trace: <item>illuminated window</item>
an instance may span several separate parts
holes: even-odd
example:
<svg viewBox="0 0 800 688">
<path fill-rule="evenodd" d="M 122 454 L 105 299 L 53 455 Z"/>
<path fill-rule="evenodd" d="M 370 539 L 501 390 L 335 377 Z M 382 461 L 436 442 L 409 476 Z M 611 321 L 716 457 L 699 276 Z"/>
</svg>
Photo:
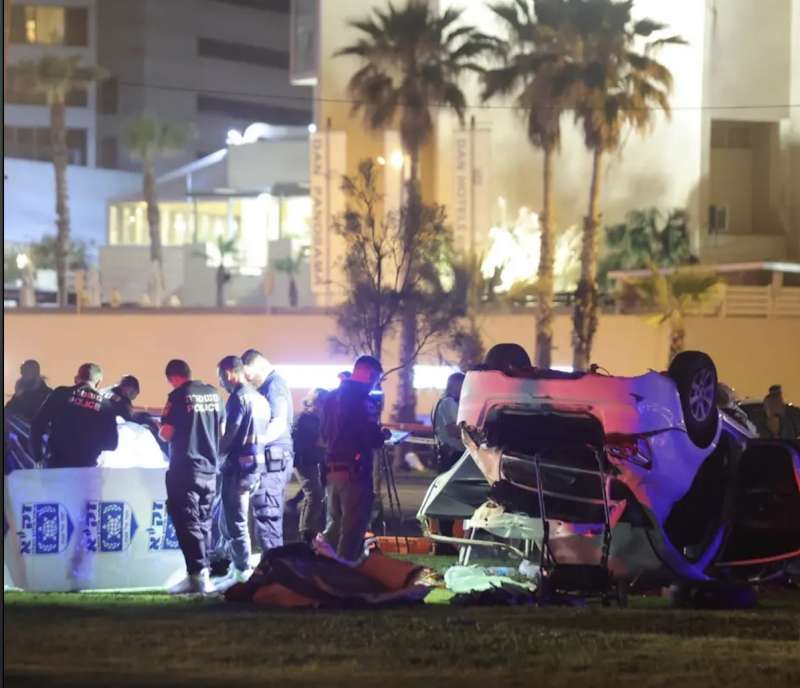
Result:
<svg viewBox="0 0 800 688">
<path fill-rule="evenodd" d="M 303 243 L 310 243 L 311 235 L 311 201 L 310 196 L 295 196 L 282 199 L 280 237 L 296 239 Z"/>
<path fill-rule="evenodd" d="M 108 211 L 109 217 L 109 245 L 116 245 L 120 243 L 119 221 L 118 206 L 110 206 Z"/>
<path fill-rule="evenodd" d="M 65 12 L 63 7 L 24 7 L 26 18 L 26 39 L 28 43 L 37 44 L 63 45 L 65 36 Z"/>
<path fill-rule="evenodd" d="M 88 45 L 88 9 L 79 7 L 73 8 L 39 5 L 15 5 L 11 9 L 10 41 L 14 44 L 28 44 L 82 46 Z"/>
</svg>

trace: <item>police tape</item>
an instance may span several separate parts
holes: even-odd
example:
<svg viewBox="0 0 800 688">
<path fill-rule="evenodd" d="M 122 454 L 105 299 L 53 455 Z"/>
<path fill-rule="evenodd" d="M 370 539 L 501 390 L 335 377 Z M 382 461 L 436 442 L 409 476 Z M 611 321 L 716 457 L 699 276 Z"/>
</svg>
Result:
<svg viewBox="0 0 800 688">
<path fill-rule="evenodd" d="M 61 469 L 15 471 L 4 478 L 4 585 L 32 591 L 57 591 L 159 587 L 172 585 L 185 574 L 184 562 L 172 522 L 166 510 L 165 468 L 65 468 Z"/>
</svg>

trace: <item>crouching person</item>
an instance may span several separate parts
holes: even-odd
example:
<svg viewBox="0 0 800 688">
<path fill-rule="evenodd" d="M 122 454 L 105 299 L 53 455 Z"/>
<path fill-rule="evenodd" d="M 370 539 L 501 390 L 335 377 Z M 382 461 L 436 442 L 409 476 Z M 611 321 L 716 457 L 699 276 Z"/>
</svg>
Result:
<svg viewBox="0 0 800 688">
<path fill-rule="evenodd" d="M 220 432 L 224 414 L 221 397 L 213 386 L 191 379 L 191 370 L 185 361 L 174 359 L 167 364 L 166 377 L 173 390 L 169 395 L 162 417 L 160 437 L 169 443 L 170 462 L 166 476 L 167 508 L 174 525 L 178 541 L 186 563 L 187 578 L 169 591 L 174 594 L 199 593 L 208 594 L 216 591 L 210 580 L 207 549 L 210 538 L 211 522 L 211 508 L 216 489 L 216 475 L 220 442 Z"/>
<path fill-rule="evenodd" d="M 221 508 L 217 518 L 224 552 L 231 561 L 228 574 L 216 583 L 216 589 L 222 593 L 236 583 L 246 581 L 251 573 L 249 562 L 251 550 L 247 521 L 251 494 L 259 488 L 264 476 L 266 432 L 270 419 L 270 408 L 267 399 L 246 382 L 242 360 L 236 356 L 227 356 L 219 362 L 218 369 L 220 382 L 229 394 L 225 412 L 226 424 L 220 448 L 221 472 Z"/>
<path fill-rule="evenodd" d="M 325 458 L 327 477 L 326 495 L 328 507 L 328 522 L 322 537 L 323 543 L 333 548 L 340 559 L 350 562 L 357 562 L 364 553 L 364 535 L 368 525 L 374 498 L 373 475 L 373 451 L 383 445 L 385 437 L 379 422 L 379 406 L 369 395 L 381 378 L 382 369 L 378 360 L 370 356 L 362 356 L 356 361 L 351 378 L 343 381 L 338 389 L 330 394 L 325 404 L 322 425 L 322 435 L 327 447 Z"/>
</svg>

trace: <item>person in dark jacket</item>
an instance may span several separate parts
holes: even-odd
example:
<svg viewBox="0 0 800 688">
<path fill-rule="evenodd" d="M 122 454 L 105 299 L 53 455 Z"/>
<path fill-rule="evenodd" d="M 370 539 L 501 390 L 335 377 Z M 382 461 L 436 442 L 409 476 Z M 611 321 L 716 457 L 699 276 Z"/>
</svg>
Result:
<svg viewBox="0 0 800 688">
<path fill-rule="evenodd" d="M 226 420 L 225 429 L 220 446 L 221 476 L 221 508 L 218 518 L 220 534 L 223 540 L 223 551 L 232 561 L 227 575 L 216 583 L 216 590 L 223 592 L 235 584 L 247 580 L 251 572 L 249 563 L 251 551 L 247 520 L 250 497 L 265 477 L 265 440 L 270 417 L 270 409 L 267 400 L 245 380 L 243 363 L 238 356 L 227 356 L 218 363 L 219 382 L 229 393 L 225 411 Z"/>
<path fill-rule="evenodd" d="M 210 578 L 207 544 L 210 540 L 212 503 L 216 490 L 216 475 L 219 455 L 221 426 L 224 420 L 224 411 L 221 398 L 215 387 L 193 379 L 189 365 L 184 360 L 174 359 L 167 364 L 165 374 L 172 389 L 162 415 L 161 438 L 169 443 L 170 459 L 166 475 L 167 509 L 175 528 L 177 538 L 186 563 L 187 577 L 169 591 L 174 594 L 199 593 L 206 594 L 216 592 Z"/>
<path fill-rule="evenodd" d="M 140 393 L 140 386 L 137 378 L 131 375 L 128 375 L 123 377 L 117 385 L 103 391 L 104 403 L 105 407 L 116 417 L 121 417 L 126 421 L 131 421 L 133 418 L 133 403 Z"/>
<path fill-rule="evenodd" d="M 325 452 L 321 437 L 321 417 L 327 391 L 318 387 L 312 391 L 304 401 L 304 410 L 297 418 L 292 433 L 295 455 L 295 474 L 298 479 L 303 499 L 300 508 L 298 529 L 301 540 L 309 544 L 322 529 L 324 498 L 321 470 Z"/>
<path fill-rule="evenodd" d="M 86 363 L 81 365 L 75 377 L 75 385 L 71 387 L 57 387 L 48 397 L 33 419 L 31 427 L 31 448 L 35 461 L 41 465 L 44 459 L 42 436 L 48 434 L 48 457 L 44 463 L 48 468 L 87 467 L 96 466 L 98 458 L 102 451 L 116 449 L 118 442 L 116 419 L 104 409 L 102 396 L 98 390 L 102 377 L 102 370 L 98 364 Z"/>
<path fill-rule="evenodd" d="M 293 401 L 287 384 L 261 352 L 251 349 L 242 354 L 246 380 L 268 400 L 271 415 L 265 440 L 266 444 L 265 456 L 266 473 L 252 496 L 254 523 L 257 539 L 263 551 L 283 546 L 283 518 L 286 487 L 293 471 L 293 445 L 291 433 L 293 421 Z"/>
<path fill-rule="evenodd" d="M 326 445 L 325 461 L 327 474 L 326 494 L 328 513 L 328 523 L 322 537 L 323 543 L 333 548 L 340 559 L 354 563 L 362 557 L 364 537 L 370 518 L 374 498 L 373 475 L 373 451 L 383 445 L 385 434 L 379 423 L 379 405 L 370 395 L 381 378 L 382 368 L 378 360 L 370 356 L 361 356 L 355 363 L 351 378 L 344 380 L 338 389 L 330 394 L 324 406 L 322 429 L 322 437 Z"/>
<path fill-rule="evenodd" d="M 4 413 L 14 415 L 28 422 L 32 420 L 52 390 L 41 375 L 39 362 L 31 359 L 25 361 L 20 368 L 20 377 L 15 384 L 15 392 L 13 396 L 5 406 Z"/>
</svg>

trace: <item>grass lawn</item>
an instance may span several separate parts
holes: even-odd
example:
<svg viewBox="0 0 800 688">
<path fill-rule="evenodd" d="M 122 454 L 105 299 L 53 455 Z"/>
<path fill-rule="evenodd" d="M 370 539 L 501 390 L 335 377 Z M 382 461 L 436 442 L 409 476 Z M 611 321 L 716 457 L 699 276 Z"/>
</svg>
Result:
<svg viewBox="0 0 800 688">
<path fill-rule="evenodd" d="M 431 606 L 375 611 L 270 611 L 213 600 L 180 599 L 158 594 L 54 594 L 8 593 L 4 595 L 4 684 L 8 686 L 179 686 L 224 685 L 232 687 L 281 685 L 285 688 L 300 686 L 479 686 L 487 688 L 518 686 L 681 686 L 800 686 L 800 591 L 787 591 L 765 595 L 759 608 L 749 611 L 683 611 L 670 609 L 661 598 L 632 598 L 629 609 L 577 608 L 474 608 Z"/>
</svg>

